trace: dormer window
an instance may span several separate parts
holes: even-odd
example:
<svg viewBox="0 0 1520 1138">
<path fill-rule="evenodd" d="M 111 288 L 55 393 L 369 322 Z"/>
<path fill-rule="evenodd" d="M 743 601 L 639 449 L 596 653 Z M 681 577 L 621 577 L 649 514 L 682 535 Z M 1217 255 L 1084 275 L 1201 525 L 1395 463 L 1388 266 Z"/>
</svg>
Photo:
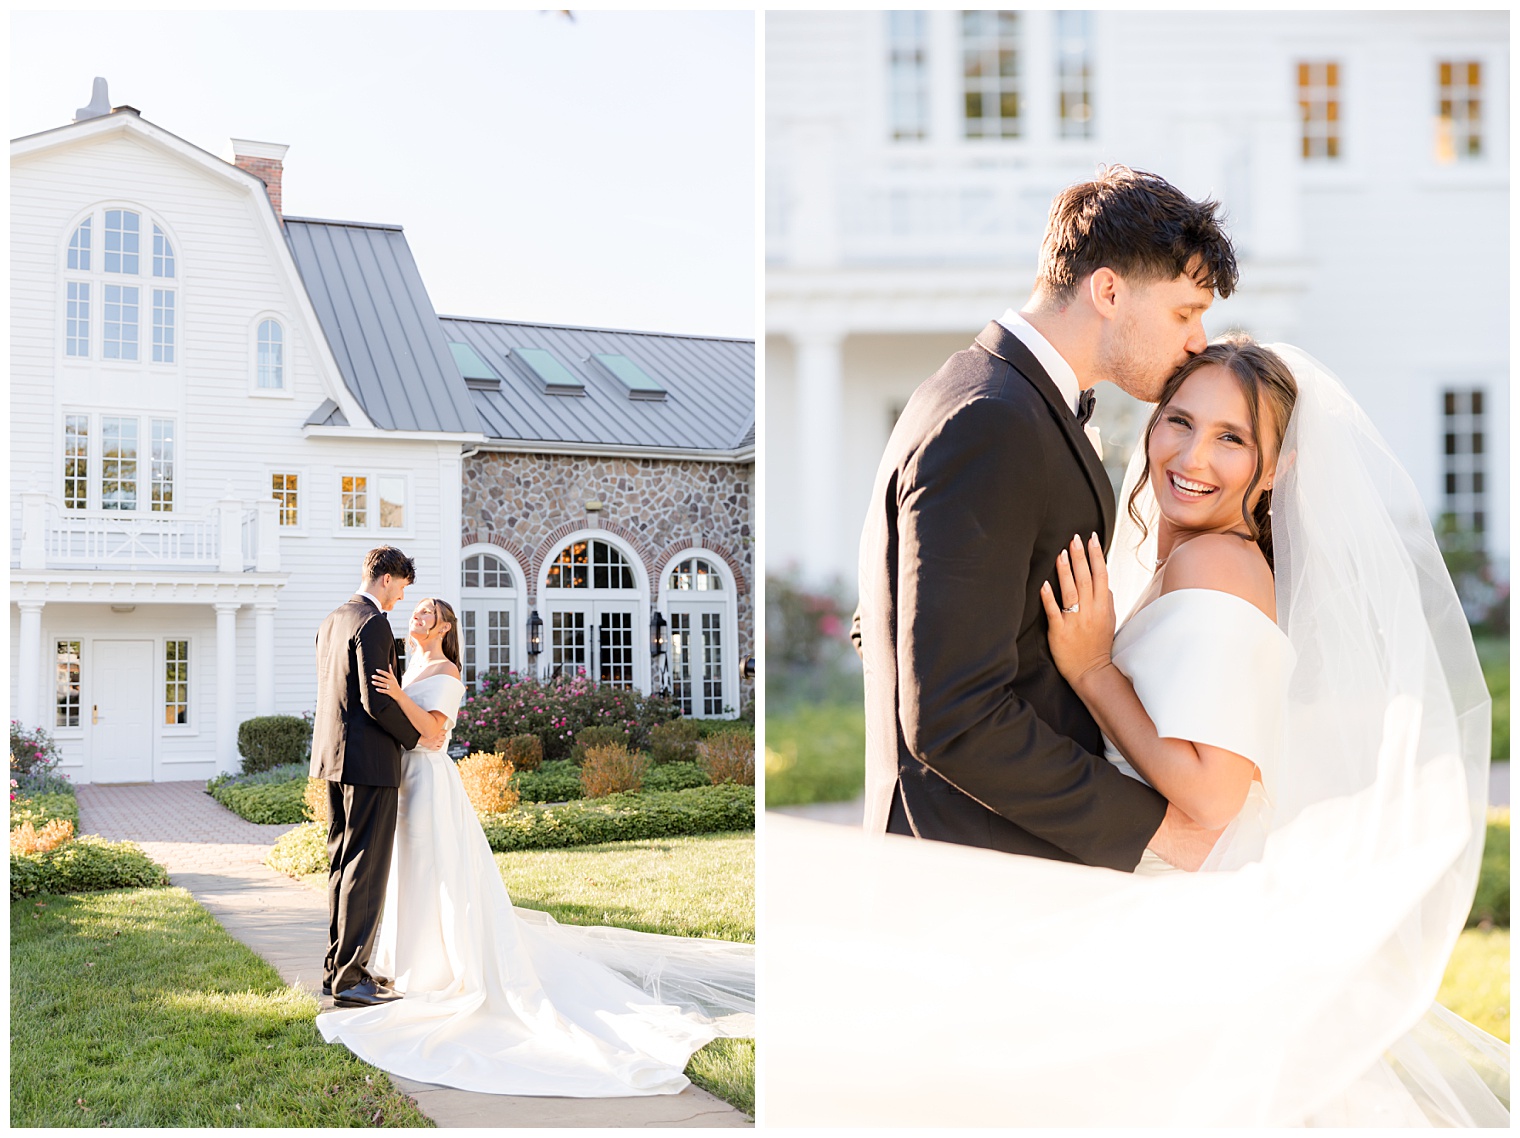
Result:
<svg viewBox="0 0 1520 1138">
<path fill-rule="evenodd" d="M 258 329 L 257 362 L 257 386 L 263 390 L 282 390 L 284 386 L 284 337 L 282 325 L 276 320 L 268 319 L 261 322 Z"/>
<path fill-rule="evenodd" d="M 139 275 L 139 253 L 140 219 L 138 213 L 119 209 L 106 211 L 104 268 L 106 272 L 133 275 Z"/>
</svg>

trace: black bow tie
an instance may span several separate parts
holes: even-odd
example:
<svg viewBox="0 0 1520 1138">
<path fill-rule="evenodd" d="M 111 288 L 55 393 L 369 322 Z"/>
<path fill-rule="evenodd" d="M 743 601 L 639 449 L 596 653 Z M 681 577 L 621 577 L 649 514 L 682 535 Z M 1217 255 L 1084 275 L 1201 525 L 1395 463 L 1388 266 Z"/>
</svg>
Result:
<svg viewBox="0 0 1520 1138">
<path fill-rule="evenodd" d="M 1080 392 L 1076 416 L 1079 426 L 1085 427 L 1091 419 L 1095 409 L 1096 397 L 1094 389 L 1088 389 Z"/>
</svg>

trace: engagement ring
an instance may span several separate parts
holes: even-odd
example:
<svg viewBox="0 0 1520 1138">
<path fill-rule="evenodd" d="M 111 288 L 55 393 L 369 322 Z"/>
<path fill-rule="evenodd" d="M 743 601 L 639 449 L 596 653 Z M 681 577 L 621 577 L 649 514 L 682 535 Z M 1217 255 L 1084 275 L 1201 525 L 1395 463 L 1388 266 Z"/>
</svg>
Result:
<svg viewBox="0 0 1520 1138">
<path fill-rule="evenodd" d="M 1063 608 L 1062 612 L 1069 613 L 1077 613 L 1079 609 L 1079 604 L 1074 604 L 1068 608 Z"/>
</svg>

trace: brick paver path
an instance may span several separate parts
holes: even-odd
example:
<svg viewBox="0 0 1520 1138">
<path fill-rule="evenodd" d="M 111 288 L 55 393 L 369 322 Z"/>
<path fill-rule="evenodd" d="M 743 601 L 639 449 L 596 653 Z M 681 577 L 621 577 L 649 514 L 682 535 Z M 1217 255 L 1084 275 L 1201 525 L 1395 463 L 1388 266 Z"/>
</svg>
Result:
<svg viewBox="0 0 1520 1138">
<path fill-rule="evenodd" d="M 320 997 L 321 963 L 327 947 L 328 917 L 325 895 L 262 864 L 275 840 L 292 826 L 251 824 L 226 809 L 204 792 L 204 783 L 197 781 L 128 785 L 79 785 L 80 832 L 137 842 L 149 856 L 169 870 L 171 883 L 186 889 L 232 935 L 272 964 L 287 983 L 307 988 L 328 1009 L 332 1004 Z M 616 1099 L 587 1099 L 489 1095 L 462 1091 L 392 1076 L 393 1083 L 416 1100 L 420 1110 L 440 1126 L 581 1127 L 741 1127 L 752 1125 L 741 1112 L 693 1085 L 680 1094 Z"/>
</svg>

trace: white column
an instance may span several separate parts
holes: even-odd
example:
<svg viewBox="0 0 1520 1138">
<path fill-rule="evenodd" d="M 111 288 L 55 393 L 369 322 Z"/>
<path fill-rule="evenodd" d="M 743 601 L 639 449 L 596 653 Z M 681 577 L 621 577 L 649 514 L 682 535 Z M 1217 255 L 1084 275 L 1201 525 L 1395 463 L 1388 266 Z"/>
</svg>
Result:
<svg viewBox="0 0 1520 1138">
<path fill-rule="evenodd" d="M 275 711 L 274 680 L 275 658 L 274 633 L 274 620 L 277 603 L 272 601 L 260 601 L 255 604 L 255 713 L 260 716 L 272 715 Z"/>
<path fill-rule="evenodd" d="M 437 591 L 433 594 L 447 599 L 453 598 L 456 605 L 461 583 L 462 497 L 462 462 L 458 445 L 440 445 L 439 450 L 439 498 L 438 521 L 440 527 L 439 544 L 439 582 L 435 585 L 424 585 L 425 589 Z"/>
<path fill-rule="evenodd" d="M 17 705 L 14 716 L 25 727 L 44 726 L 39 703 L 43 674 L 41 631 L 41 613 L 45 602 L 32 600 L 17 601 L 20 612 L 17 687 Z"/>
<path fill-rule="evenodd" d="M 216 615 L 217 674 L 216 679 L 217 698 L 216 749 L 217 769 L 219 773 L 234 773 L 241 767 L 237 749 L 236 668 L 236 615 L 240 605 L 236 602 L 218 602 L 213 605 Z"/>
<path fill-rule="evenodd" d="M 841 490 L 840 451 L 843 444 L 842 421 L 842 333 L 831 330 L 803 332 L 797 336 L 797 390 L 796 394 L 797 484 L 801 489 L 796 506 L 801 514 L 800 529 L 803 545 L 801 564 L 805 574 L 816 581 L 838 574 L 850 579 L 854 573 L 841 554 L 845 546 L 840 533 L 838 501 Z"/>
</svg>

